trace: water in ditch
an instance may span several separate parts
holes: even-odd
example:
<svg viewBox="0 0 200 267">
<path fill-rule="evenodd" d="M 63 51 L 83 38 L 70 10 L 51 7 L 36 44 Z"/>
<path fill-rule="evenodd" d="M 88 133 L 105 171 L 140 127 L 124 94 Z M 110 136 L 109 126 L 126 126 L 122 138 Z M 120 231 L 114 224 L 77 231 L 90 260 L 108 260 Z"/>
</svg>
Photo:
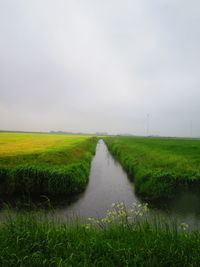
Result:
<svg viewBox="0 0 200 267">
<path fill-rule="evenodd" d="M 114 160 L 103 141 L 104 140 L 100 140 L 97 145 L 96 153 L 92 161 L 90 174 L 89 181 L 87 188 L 84 193 L 80 195 L 79 199 L 75 202 L 66 207 L 58 208 L 56 211 L 56 215 L 61 216 L 64 218 L 68 218 L 76 216 L 86 218 L 90 217 L 101 218 L 105 216 L 107 210 L 111 207 L 112 203 L 119 203 L 123 202 L 127 207 L 131 204 L 140 202 L 136 196 L 134 190 L 134 185 L 130 181 L 119 163 Z"/>
</svg>

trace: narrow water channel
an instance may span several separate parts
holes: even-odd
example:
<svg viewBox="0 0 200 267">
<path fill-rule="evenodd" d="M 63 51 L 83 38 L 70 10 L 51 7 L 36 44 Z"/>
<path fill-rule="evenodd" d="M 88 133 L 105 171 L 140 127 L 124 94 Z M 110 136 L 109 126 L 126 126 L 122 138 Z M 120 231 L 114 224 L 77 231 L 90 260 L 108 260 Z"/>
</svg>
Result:
<svg viewBox="0 0 200 267">
<path fill-rule="evenodd" d="M 139 203 L 139 200 L 136 196 L 134 192 L 134 185 L 130 181 L 119 163 L 114 160 L 103 141 L 104 140 L 100 140 L 97 145 L 96 153 L 92 161 L 90 175 L 89 179 L 89 183 L 86 190 L 80 197 L 77 201 L 73 203 L 69 206 L 64 208 L 64 207 L 56 210 L 56 215 L 66 218 L 69 218 L 73 216 L 79 216 L 85 218 L 92 217 L 97 218 L 101 218 L 105 216 L 107 210 L 111 207 L 112 203 L 117 203 L 122 202 L 129 206 L 133 203 Z"/>
</svg>

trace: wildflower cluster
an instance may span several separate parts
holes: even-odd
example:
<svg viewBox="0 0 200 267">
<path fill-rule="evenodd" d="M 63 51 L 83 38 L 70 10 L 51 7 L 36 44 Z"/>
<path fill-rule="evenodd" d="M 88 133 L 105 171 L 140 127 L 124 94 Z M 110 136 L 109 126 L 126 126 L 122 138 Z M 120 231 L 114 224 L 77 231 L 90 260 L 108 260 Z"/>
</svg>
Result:
<svg viewBox="0 0 200 267">
<path fill-rule="evenodd" d="M 183 222 L 184 223 L 180 223 L 182 224 L 180 225 L 182 230 L 185 231 L 188 229 L 189 225 L 188 224 Z"/>
<path fill-rule="evenodd" d="M 112 224 L 116 223 L 123 224 L 125 225 L 134 221 L 137 217 L 141 217 L 148 212 L 148 205 L 147 203 L 143 204 L 135 204 L 135 203 L 131 205 L 131 209 L 128 209 L 127 211 L 125 204 L 123 203 L 112 203 L 111 209 L 109 210 L 107 210 L 106 216 L 100 220 L 98 220 L 94 218 L 88 218 L 88 224 L 85 225 L 86 229 L 92 228 L 90 227 L 93 226 L 97 226 L 97 225 L 101 227 L 105 226 L 105 224 Z"/>
<path fill-rule="evenodd" d="M 134 204 L 136 203 L 132 204 L 132 209 L 129 209 L 129 214 L 132 214 L 136 216 L 142 216 L 148 212 L 148 203 L 142 204 Z"/>
</svg>

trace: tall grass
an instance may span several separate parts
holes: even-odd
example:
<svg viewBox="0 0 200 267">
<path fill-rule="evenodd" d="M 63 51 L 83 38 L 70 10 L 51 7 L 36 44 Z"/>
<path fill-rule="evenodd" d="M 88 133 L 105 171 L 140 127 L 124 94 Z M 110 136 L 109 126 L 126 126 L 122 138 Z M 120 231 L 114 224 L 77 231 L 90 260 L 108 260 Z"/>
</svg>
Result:
<svg viewBox="0 0 200 267">
<path fill-rule="evenodd" d="M 77 222 L 73 224 L 66 224 L 61 222 L 51 221 L 42 215 L 37 216 L 30 213 L 25 215 L 19 214 L 16 218 L 9 217 L 6 223 L 0 225 L 0 265 L 3 266 L 99 266 L 142 266 L 177 267 L 200 266 L 200 232 L 198 231 L 189 233 L 186 229 L 179 230 L 177 225 L 171 227 L 167 224 L 151 223 L 146 220 L 136 222 L 133 224 L 113 224 L 108 227 L 97 228 L 93 227 L 88 228 L 84 225 Z"/>
<path fill-rule="evenodd" d="M 134 179 L 135 187 L 138 193 L 149 199 L 153 200 L 161 198 L 174 198 L 178 192 L 190 189 L 200 190 L 200 167 L 199 163 L 200 159 L 200 140 L 175 139 L 157 138 L 128 138 L 122 137 L 120 138 L 105 138 L 105 141 L 110 151 L 117 160 L 119 160 L 122 165 L 129 175 Z"/>
<path fill-rule="evenodd" d="M 39 162 L 38 157 L 36 162 L 34 161 L 35 155 L 30 155 L 26 158 L 24 155 L 15 157 L 15 164 L 11 166 L 5 164 L 0 167 L 0 195 L 39 195 L 43 194 L 53 196 L 60 195 L 64 195 L 68 196 L 83 191 L 87 184 L 89 175 L 91 160 L 95 150 L 97 139 L 95 138 L 90 138 L 83 142 L 80 143 L 71 150 L 63 151 L 45 152 L 46 157 L 43 161 Z M 45 155 L 39 155 L 40 159 Z M 10 160 L 13 160 L 12 156 Z M 67 158 L 70 157 L 70 160 Z"/>
<path fill-rule="evenodd" d="M 39 166 L 29 165 L 19 166 L 12 168 L 1 167 L 0 170 L 0 194 L 11 195 L 15 194 L 17 195 L 26 194 L 41 195 L 39 194 L 55 195 L 60 194 L 64 195 L 70 194 L 77 193 L 83 190 L 87 183 L 89 175 L 89 168 L 90 164 L 86 162 L 81 162 L 66 166 L 56 167 Z"/>
</svg>

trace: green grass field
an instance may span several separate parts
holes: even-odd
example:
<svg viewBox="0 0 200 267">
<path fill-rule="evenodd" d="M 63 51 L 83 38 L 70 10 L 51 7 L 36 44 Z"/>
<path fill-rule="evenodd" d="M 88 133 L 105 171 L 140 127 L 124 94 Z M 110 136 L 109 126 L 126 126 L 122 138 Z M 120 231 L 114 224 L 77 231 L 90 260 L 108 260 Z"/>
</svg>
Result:
<svg viewBox="0 0 200 267">
<path fill-rule="evenodd" d="M 179 225 L 175 223 L 171 225 L 155 217 L 154 223 L 146 219 L 142 221 L 138 219 L 133 222 L 115 223 L 111 224 L 107 223 L 102 224 L 100 227 L 90 226 L 76 222 L 72 224 L 68 224 L 57 221 L 52 221 L 47 218 L 41 213 L 37 214 L 28 213 L 26 214 L 19 214 L 14 218 L 8 217 L 6 223 L 0 224 L 0 266 L 88 266 L 123 267 L 127 266 L 136 267 L 140 266 L 151 267 L 174 267 L 196 267 L 200 266 L 200 231 L 191 231 L 186 224 Z"/>
<path fill-rule="evenodd" d="M 200 190 L 200 140 L 196 139 L 185 139 L 153 138 L 113 137 L 104 139 L 110 151 L 113 155 L 122 165 L 131 177 L 134 178 L 134 182 L 137 192 L 149 199 L 168 198 L 172 198 L 181 190 L 186 190 L 189 188 L 195 188 L 196 190 Z"/>
<path fill-rule="evenodd" d="M 86 187 L 88 180 L 91 160 L 95 150 L 97 139 L 90 136 L 67 135 L 45 134 L 19 133 L 0 133 L 0 194 L 9 195 L 18 195 L 25 194 L 38 195 L 42 194 L 49 195 L 68 195 L 82 191 Z"/>
</svg>

